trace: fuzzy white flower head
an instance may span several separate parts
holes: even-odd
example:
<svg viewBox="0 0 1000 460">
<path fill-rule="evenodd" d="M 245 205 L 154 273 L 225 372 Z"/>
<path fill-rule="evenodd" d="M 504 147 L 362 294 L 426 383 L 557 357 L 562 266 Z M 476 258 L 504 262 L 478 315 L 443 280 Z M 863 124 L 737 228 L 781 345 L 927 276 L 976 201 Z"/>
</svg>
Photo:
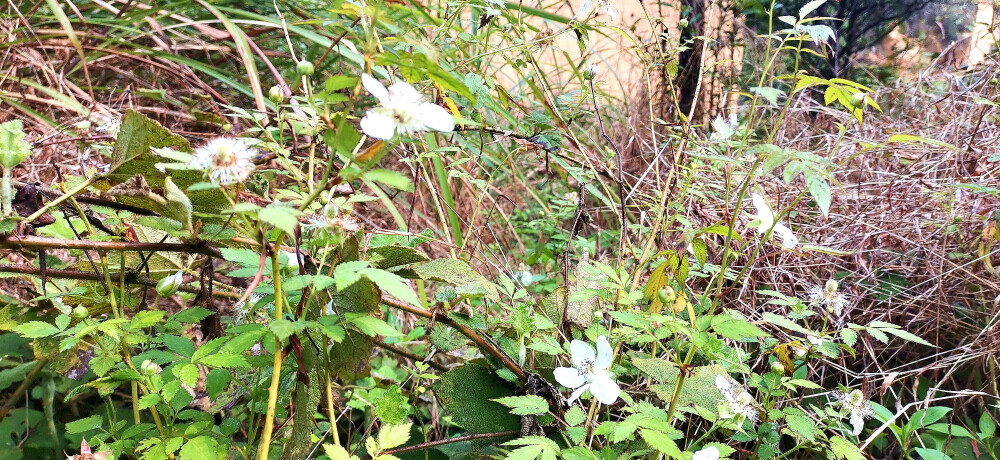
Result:
<svg viewBox="0 0 1000 460">
<path fill-rule="evenodd" d="M 574 367 L 559 367 L 554 370 L 554 378 L 563 386 L 574 389 L 567 403 L 571 404 L 589 389 L 596 399 L 601 403 L 610 405 L 617 401 L 621 391 L 619 386 L 612 378 L 612 374 L 608 371 L 613 361 L 613 351 L 606 337 L 601 335 L 596 342 L 597 348 L 596 355 L 593 347 L 581 340 L 573 340 L 570 345 L 572 358 Z"/>
<path fill-rule="evenodd" d="M 695 452 L 692 457 L 692 460 L 717 460 L 720 458 L 721 454 L 718 448 L 714 446 L 710 446 Z"/>
<path fill-rule="evenodd" d="M 766 235 L 769 230 L 780 237 L 782 241 L 782 247 L 785 249 L 793 249 L 798 243 L 798 239 L 791 230 L 780 222 L 776 222 L 774 214 L 770 206 L 764 198 L 758 193 L 752 194 L 752 202 L 756 209 L 756 217 L 761 221 L 757 229 L 761 235 Z"/>
<path fill-rule="evenodd" d="M 361 120 L 360 125 L 365 134 L 374 138 L 387 140 L 398 134 L 406 136 L 420 131 L 431 130 L 450 132 L 454 130 L 454 121 L 451 114 L 445 109 L 435 104 L 426 102 L 421 94 L 410 84 L 402 81 L 392 84 L 388 89 L 374 78 L 367 74 L 362 74 L 361 79 L 364 86 L 371 94 L 379 100 L 380 105 L 368 111 L 365 117 Z"/>
<path fill-rule="evenodd" d="M 755 405 L 755 401 L 751 395 L 742 388 L 735 388 L 725 376 L 717 375 L 715 385 L 725 398 L 727 413 L 720 414 L 720 418 L 732 418 L 737 419 L 737 423 L 741 423 L 742 419 L 750 420 L 751 424 L 756 424 L 759 418 L 758 411 Z"/>
<path fill-rule="evenodd" d="M 242 140 L 234 138 L 221 137 L 212 140 L 195 151 L 190 166 L 207 172 L 212 183 L 220 185 L 228 185 L 245 181 L 255 170 L 253 159 L 257 153 Z"/>
<path fill-rule="evenodd" d="M 823 287 L 817 286 L 813 286 L 807 291 L 809 298 L 810 304 L 821 306 L 825 308 L 827 312 L 836 316 L 841 316 L 845 308 L 849 303 L 846 295 L 839 291 L 837 280 L 829 279 Z"/>
<path fill-rule="evenodd" d="M 844 414 L 848 416 L 849 420 L 853 428 L 851 433 L 854 437 L 860 435 L 864 427 L 865 420 L 874 416 L 874 412 L 869 402 L 865 398 L 864 393 L 860 390 L 856 389 L 846 393 L 838 391 L 832 392 L 835 399 L 834 404 L 839 405 Z"/>
</svg>

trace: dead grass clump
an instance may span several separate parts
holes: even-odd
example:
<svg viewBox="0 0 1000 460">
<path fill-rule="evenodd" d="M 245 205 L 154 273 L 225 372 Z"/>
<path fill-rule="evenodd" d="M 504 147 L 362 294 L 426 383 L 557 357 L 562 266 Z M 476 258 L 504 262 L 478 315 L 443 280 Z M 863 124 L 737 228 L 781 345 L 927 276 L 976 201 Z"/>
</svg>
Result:
<svg viewBox="0 0 1000 460">
<path fill-rule="evenodd" d="M 880 91 L 877 96 L 886 114 L 869 113 L 864 127 L 852 122 L 848 115 L 821 107 L 816 102 L 800 100 L 784 128 L 777 144 L 821 155 L 837 163 L 833 201 L 829 217 L 823 217 L 804 198 L 794 210 L 790 222 L 803 241 L 828 247 L 842 255 L 789 252 L 763 258 L 752 272 L 748 289 L 770 286 L 804 297 L 803 289 L 835 276 L 853 300 L 843 320 L 862 325 L 878 320 L 894 323 L 938 346 L 937 350 L 893 338 L 887 345 L 866 337 L 857 345 L 859 359 L 850 365 L 853 378 L 887 380 L 924 376 L 946 388 L 992 391 L 995 369 L 986 362 L 1000 347 L 996 321 L 1000 308 L 1000 281 L 996 268 L 1000 263 L 1000 233 L 997 229 L 1000 207 L 1000 163 L 997 159 L 1000 124 L 996 107 L 982 101 L 996 101 L 1000 88 L 988 83 L 1000 70 L 996 66 L 974 73 L 926 78 L 914 84 Z M 802 187 L 787 187 L 775 180 L 766 187 L 774 192 L 771 199 L 786 206 L 794 201 Z M 761 311 L 764 301 L 750 296 L 739 303 L 749 311 Z M 835 124 L 852 126 L 838 145 Z M 887 142 L 896 134 L 913 135 L 904 142 Z M 964 90 L 955 90 L 954 85 L 966 85 Z"/>
</svg>

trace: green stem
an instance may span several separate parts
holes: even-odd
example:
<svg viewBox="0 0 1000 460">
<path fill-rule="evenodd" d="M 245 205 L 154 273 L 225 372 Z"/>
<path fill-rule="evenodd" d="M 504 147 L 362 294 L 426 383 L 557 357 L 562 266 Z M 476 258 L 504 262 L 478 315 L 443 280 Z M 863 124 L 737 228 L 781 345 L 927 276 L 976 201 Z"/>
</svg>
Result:
<svg viewBox="0 0 1000 460">
<path fill-rule="evenodd" d="M 275 336 L 275 347 L 271 381 L 264 427 L 260 444 L 258 460 L 267 460 L 273 432 L 276 407 L 280 383 L 280 377 L 282 365 L 282 349 L 279 339 Z M 283 303 L 282 280 L 280 274 L 280 266 L 278 258 L 278 250 L 285 236 L 283 232 L 277 239 L 274 245 L 274 249 L 271 254 L 272 262 L 272 275 L 275 292 L 275 318 L 279 319 L 283 318 Z"/>
<path fill-rule="evenodd" d="M 435 152 L 437 155 L 431 155 L 431 159 L 435 177 L 445 205 L 445 209 L 448 219 L 451 234 L 453 239 L 452 243 L 456 246 L 461 247 L 463 239 L 459 218 L 455 210 L 455 206 L 451 188 L 448 179 L 448 175 L 441 158 L 441 152 Z M 425 137 L 431 150 L 436 150 L 438 146 L 436 137 L 432 134 Z"/>
<path fill-rule="evenodd" d="M 0 179 L 0 216 L 5 217 L 10 216 L 13 212 L 12 203 L 14 196 L 12 181 L 12 172 L 13 168 L 2 168 L 2 179 Z"/>
</svg>

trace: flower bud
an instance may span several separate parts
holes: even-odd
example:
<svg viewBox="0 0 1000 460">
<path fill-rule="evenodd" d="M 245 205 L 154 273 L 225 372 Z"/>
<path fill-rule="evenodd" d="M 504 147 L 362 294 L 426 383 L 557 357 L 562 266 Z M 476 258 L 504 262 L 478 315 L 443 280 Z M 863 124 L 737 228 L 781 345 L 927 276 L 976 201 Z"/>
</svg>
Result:
<svg viewBox="0 0 1000 460">
<path fill-rule="evenodd" d="M 150 360 L 146 360 L 141 363 L 140 369 L 143 374 L 147 376 L 152 376 L 157 374 L 163 369 L 154 362 Z"/>
<path fill-rule="evenodd" d="M 285 96 L 283 90 L 278 86 L 272 86 L 270 89 L 268 94 L 269 100 L 277 104 L 284 102 L 284 98 Z"/>
<path fill-rule="evenodd" d="M 866 96 L 863 92 L 859 92 L 852 95 L 850 100 L 850 104 L 854 107 L 859 108 L 865 104 Z"/>
<path fill-rule="evenodd" d="M 183 270 L 178 270 L 175 274 L 166 276 L 157 283 L 156 290 L 161 297 L 170 297 L 177 293 L 183 281 Z"/>
<path fill-rule="evenodd" d="M 80 305 L 72 309 L 72 317 L 77 320 L 83 320 L 89 316 L 89 310 L 84 306 Z"/>
<path fill-rule="evenodd" d="M 593 79 L 597 76 L 599 69 L 596 64 L 590 64 L 585 70 L 583 74 L 585 78 L 589 79 Z"/>
<path fill-rule="evenodd" d="M 773 361 L 770 366 L 771 370 L 772 373 L 780 375 L 784 375 L 785 371 L 784 367 L 781 362 L 777 361 Z"/>
<path fill-rule="evenodd" d="M 827 293 L 832 293 L 830 294 L 837 292 L 838 288 L 839 288 L 838 283 L 837 281 L 833 279 L 828 279 L 825 284 L 824 289 Z"/>
<path fill-rule="evenodd" d="M 302 60 L 297 63 L 296 70 L 299 75 L 312 76 L 315 70 L 314 65 L 310 61 Z"/>
<path fill-rule="evenodd" d="M 682 29 L 686 28 L 689 24 L 689 21 L 685 18 L 680 20 L 678 26 Z"/>
<path fill-rule="evenodd" d="M 667 286 L 668 287 L 661 288 L 657 293 L 658 298 L 660 302 L 664 305 L 671 305 L 676 299 L 676 292 L 671 287 Z"/>
</svg>

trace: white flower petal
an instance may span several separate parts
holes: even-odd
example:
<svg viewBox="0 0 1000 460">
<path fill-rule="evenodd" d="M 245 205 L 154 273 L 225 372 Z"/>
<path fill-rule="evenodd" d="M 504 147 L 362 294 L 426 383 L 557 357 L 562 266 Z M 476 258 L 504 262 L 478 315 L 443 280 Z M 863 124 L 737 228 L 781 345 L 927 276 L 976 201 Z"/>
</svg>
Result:
<svg viewBox="0 0 1000 460">
<path fill-rule="evenodd" d="M 365 117 L 361 120 L 360 125 L 364 133 L 371 137 L 379 139 L 387 140 L 392 138 L 396 130 L 396 124 L 393 118 L 377 108 L 368 112 Z"/>
<path fill-rule="evenodd" d="M 437 131 L 446 132 L 450 132 L 454 130 L 455 125 L 451 113 L 442 107 L 431 103 L 422 103 L 419 108 L 422 123 L 429 128 Z"/>
<path fill-rule="evenodd" d="M 553 371 L 556 381 L 565 387 L 574 389 L 586 384 L 586 379 L 576 368 L 564 367 L 559 367 Z"/>
<path fill-rule="evenodd" d="M 598 339 L 596 343 L 597 347 L 597 365 L 599 369 L 605 370 L 609 368 L 613 362 L 613 350 L 607 338 L 602 335 Z"/>
<path fill-rule="evenodd" d="M 798 243 L 798 237 L 787 227 L 780 223 L 776 223 L 773 228 L 773 233 L 778 235 L 782 240 L 782 247 L 785 249 L 793 249 Z"/>
<path fill-rule="evenodd" d="M 572 393 L 570 397 L 567 401 L 567 405 L 570 405 L 582 395 L 586 391 L 590 388 L 591 384 L 587 384 L 578 388 Z"/>
<path fill-rule="evenodd" d="M 720 457 L 720 452 L 718 448 L 714 446 L 710 446 L 694 453 L 691 460 L 718 460 Z"/>
<path fill-rule="evenodd" d="M 579 369 L 593 366 L 596 361 L 596 355 L 594 350 L 590 345 L 583 341 L 579 340 L 573 340 L 570 345 L 572 360 L 575 367 Z"/>
<path fill-rule="evenodd" d="M 766 233 L 774 224 L 774 215 L 772 210 L 764 198 L 759 193 L 754 193 L 752 196 L 752 202 L 756 209 L 757 217 L 760 221 L 760 225 L 758 227 L 758 231 L 762 234 Z"/>
<path fill-rule="evenodd" d="M 865 422 L 864 417 L 860 414 L 852 411 L 850 418 L 850 422 L 853 427 L 851 434 L 854 436 L 860 435 L 864 427 Z"/>
<path fill-rule="evenodd" d="M 386 104 L 389 99 L 389 94 L 385 86 L 373 77 L 367 74 L 361 74 L 361 80 L 363 85 L 372 95 L 378 99 L 381 104 Z"/>
<path fill-rule="evenodd" d="M 613 404 L 618 398 L 621 391 L 619 386 L 604 372 L 599 372 L 590 386 L 590 390 L 596 399 L 602 403 L 608 405 Z"/>
</svg>

